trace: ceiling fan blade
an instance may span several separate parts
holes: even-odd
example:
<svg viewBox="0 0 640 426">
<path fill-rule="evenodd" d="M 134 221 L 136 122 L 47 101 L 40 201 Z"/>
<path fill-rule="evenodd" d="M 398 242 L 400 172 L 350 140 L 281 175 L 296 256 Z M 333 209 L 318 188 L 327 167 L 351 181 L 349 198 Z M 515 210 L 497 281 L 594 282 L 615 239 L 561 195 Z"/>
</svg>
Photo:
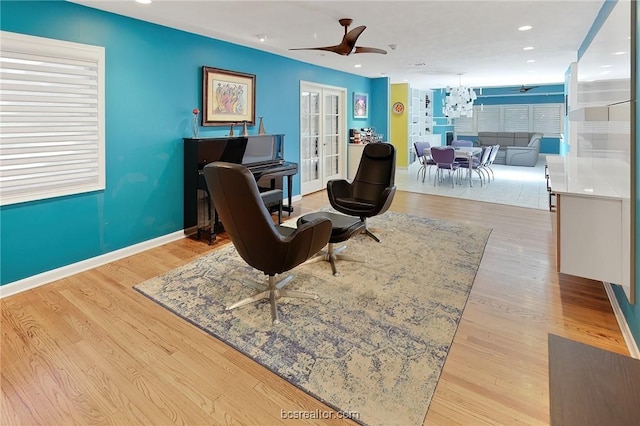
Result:
<svg viewBox="0 0 640 426">
<path fill-rule="evenodd" d="M 525 93 L 532 89 L 534 89 L 539 87 L 541 86 L 526 86 L 522 85 L 519 89 L 513 89 L 518 91 L 521 93 Z"/>
<path fill-rule="evenodd" d="M 313 50 L 328 51 L 340 54 L 347 54 L 345 53 L 341 53 L 342 49 L 343 50 L 341 45 L 338 45 L 334 46 L 317 47 L 301 48 L 291 48 L 288 50 Z"/>
<path fill-rule="evenodd" d="M 366 26 L 360 26 L 353 29 L 344 35 L 342 43 L 346 43 L 352 47 L 354 46 L 358 38 L 366 28 Z"/>
<path fill-rule="evenodd" d="M 387 51 L 386 51 L 382 49 L 367 47 L 361 47 L 357 46 L 354 53 L 372 53 L 383 54 L 387 54 Z"/>
<path fill-rule="evenodd" d="M 355 28 L 350 31 L 346 31 L 351 23 L 352 19 L 340 19 L 340 23 L 345 29 L 345 33 L 341 42 L 339 45 L 322 47 L 300 48 L 291 48 L 288 50 L 313 50 L 328 51 L 345 56 L 355 53 L 370 53 L 387 54 L 386 50 L 367 47 L 360 47 L 354 46 L 357 40 L 366 28 L 366 26 L 360 26 Z"/>
</svg>

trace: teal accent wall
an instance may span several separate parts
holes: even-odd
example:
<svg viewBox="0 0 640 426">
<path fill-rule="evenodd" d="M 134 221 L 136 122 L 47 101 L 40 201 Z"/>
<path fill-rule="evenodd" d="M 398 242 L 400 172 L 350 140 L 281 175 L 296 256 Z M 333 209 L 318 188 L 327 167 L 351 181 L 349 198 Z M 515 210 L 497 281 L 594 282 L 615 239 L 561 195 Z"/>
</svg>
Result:
<svg viewBox="0 0 640 426">
<path fill-rule="evenodd" d="M 446 144 L 446 132 L 454 132 L 454 127 L 452 124 L 448 124 L 448 118 L 444 116 L 442 111 L 444 103 L 445 94 L 443 89 L 433 89 L 433 97 L 432 101 L 433 105 L 433 133 L 441 135 L 442 146 Z"/>
<path fill-rule="evenodd" d="M 478 105 L 482 104 L 487 105 L 529 104 L 548 103 L 564 103 L 564 95 L 565 93 L 563 84 L 554 84 L 550 85 L 532 85 L 539 86 L 525 93 L 519 93 L 521 86 L 490 87 L 482 89 L 482 95 L 476 88 L 477 98 L 474 104 Z"/>
<path fill-rule="evenodd" d="M 560 138 L 548 137 L 542 137 L 540 145 L 540 153 L 549 154 L 560 154 L 560 145 L 561 143 Z"/>
<path fill-rule="evenodd" d="M 388 142 L 390 134 L 390 114 L 388 106 L 390 103 L 390 81 L 388 77 L 377 78 L 371 80 L 371 95 L 372 99 L 375 99 L 375 108 L 372 109 L 370 114 L 371 124 L 375 129 L 376 133 L 384 135 L 384 140 Z"/>
<path fill-rule="evenodd" d="M 201 106 L 201 69 L 203 65 L 237 71 L 256 75 L 256 116 L 263 116 L 267 133 L 285 133 L 285 159 L 299 162 L 299 88 L 301 80 L 346 88 L 349 98 L 354 91 L 370 93 L 370 119 L 357 125 L 384 128 L 388 99 L 382 96 L 384 81 L 373 83 L 371 79 L 307 64 L 272 54 L 62 1 L 2 1 L 1 30 L 106 47 L 106 190 L 97 192 L 0 207 L 0 285 L 9 283 L 181 230 L 183 226 L 183 161 L 182 138 L 190 135 L 191 109 Z M 228 135 L 229 128 L 201 127 L 201 138 Z M 296 175 L 293 187 L 294 196 L 300 193 L 300 180 Z M 250 134 L 258 133 L 255 126 L 248 129 Z"/>
</svg>

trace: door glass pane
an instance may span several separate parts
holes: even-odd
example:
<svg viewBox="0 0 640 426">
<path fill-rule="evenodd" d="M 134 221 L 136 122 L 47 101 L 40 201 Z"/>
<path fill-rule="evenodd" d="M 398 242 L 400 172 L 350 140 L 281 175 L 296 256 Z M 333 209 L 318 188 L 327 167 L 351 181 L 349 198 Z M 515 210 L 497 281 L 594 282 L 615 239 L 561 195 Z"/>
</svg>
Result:
<svg viewBox="0 0 640 426">
<path fill-rule="evenodd" d="M 309 119 L 309 135 L 318 136 L 320 127 L 319 124 L 319 117 L 320 116 L 316 115 L 314 116 L 310 116 Z"/>
<path fill-rule="evenodd" d="M 339 176 L 342 169 L 341 152 L 340 144 L 344 142 L 344 135 L 341 135 L 343 124 L 341 124 L 341 114 L 343 114 L 342 93 L 329 89 L 319 89 L 307 88 L 301 92 L 300 127 L 300 169 L 303 195 L 321 189 L 325 186 L 327 180 Z"/>
<path fill-rule="evenodd" d="M 310 160 L 311 164 L 310 169 L 310 180 L 314 180 L 319 179 L 320 175 L 319 164 L 319 144 L 320 140 L 317 136 L 312 138 L 311 145 Z"/>
<path fill-rule="evenodd" d="M 318 114 L 319 114 L 320 110 L 320 105 L 319 107 L 320 99 L 319 94 L 317 93 L 311 93 L 309 113 Z"/>
</svg>

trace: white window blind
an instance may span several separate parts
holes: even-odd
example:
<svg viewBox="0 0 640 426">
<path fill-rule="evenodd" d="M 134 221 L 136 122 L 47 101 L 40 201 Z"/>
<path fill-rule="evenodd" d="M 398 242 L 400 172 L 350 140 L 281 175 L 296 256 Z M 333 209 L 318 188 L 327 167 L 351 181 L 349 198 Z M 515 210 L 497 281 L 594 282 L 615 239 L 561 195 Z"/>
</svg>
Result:
<svg viewBox="0 0 640 426">
<path fill-rule="evenodd" d="M 454 118 L 454 126 L 456 134 L 467 135 L 474 132 L 474 117 L 461 116 Z"/>
<path fill-rule="evenodd" d="M 485 106 L 482 108 L 473 107 L 477 109 L 473 112 L 477 115 L 477 131 L 480 132 L 488 131 L 491 132 L 496 132 L 501 131 L 500 120 L 500 106 Z"/>
<path fill-rule="evenodd" d="M 4 205 L 105 189 L 104 87 L 104 48 L 0 31 L 2 42 L 0 46 L 0 203 Z"/>
<path fill-rule="evenodd" d="M 504 132 L 529 132 L 529 105 L 508 105 L 503 107 L 504 121 Z"/>
<path fill-rule="evenodd" d="M 556 103 L 552 104 L 524 104 L 480 106 L 474 104 L 474 118 L 464 117 L 456 118 L 454 122 L 456 134 L 467 135 L 485 131 L 490 132 L 539 132 L 550 137 L 556 137 L 563 132 L 563 118 L 564 104 Z"/>
<path fill-rule="evenodd" d="M 562 129 L 561 125 L 563 105 L 561 104 L 535 104 L 533 107 L 533 131 L 542 133 L 546 135 L 562 134 Z"/>
</svg>

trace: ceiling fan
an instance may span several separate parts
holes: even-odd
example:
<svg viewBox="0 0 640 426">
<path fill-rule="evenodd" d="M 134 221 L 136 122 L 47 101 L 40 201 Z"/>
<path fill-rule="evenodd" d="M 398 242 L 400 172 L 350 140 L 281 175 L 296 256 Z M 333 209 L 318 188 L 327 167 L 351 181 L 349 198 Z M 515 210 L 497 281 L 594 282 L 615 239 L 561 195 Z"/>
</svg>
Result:
<svg viewBox="0 0 640 426">
<path fill-rule="evenodd" d="M 358 38 L 366 28 L 366 26 L 360 26 L 348 31 L 348 28 L 354 20 L 348 18 L 344 18 L 339 20 L 340 25 L 344 27 L 345 34 L 344 35 L 341 43 L 337 45 L 320 47 L 304 48 L 293 48 L 288 50 L 318 50 L 334 52 L 335 53 L 346 56 L 355 53 L 369 53 L 388 54 L 385 50 L 376 48 L 356 46 L 356 42 Z"/>
<path fill-rule="evenodd" d="M 513 89 L 518 91 L 521 93 L 525 93 L 532 89 L 534 89 L 539 87 L 541 86 L 527 86 L 523 85 L 518 89 Z"/>
</svg>

